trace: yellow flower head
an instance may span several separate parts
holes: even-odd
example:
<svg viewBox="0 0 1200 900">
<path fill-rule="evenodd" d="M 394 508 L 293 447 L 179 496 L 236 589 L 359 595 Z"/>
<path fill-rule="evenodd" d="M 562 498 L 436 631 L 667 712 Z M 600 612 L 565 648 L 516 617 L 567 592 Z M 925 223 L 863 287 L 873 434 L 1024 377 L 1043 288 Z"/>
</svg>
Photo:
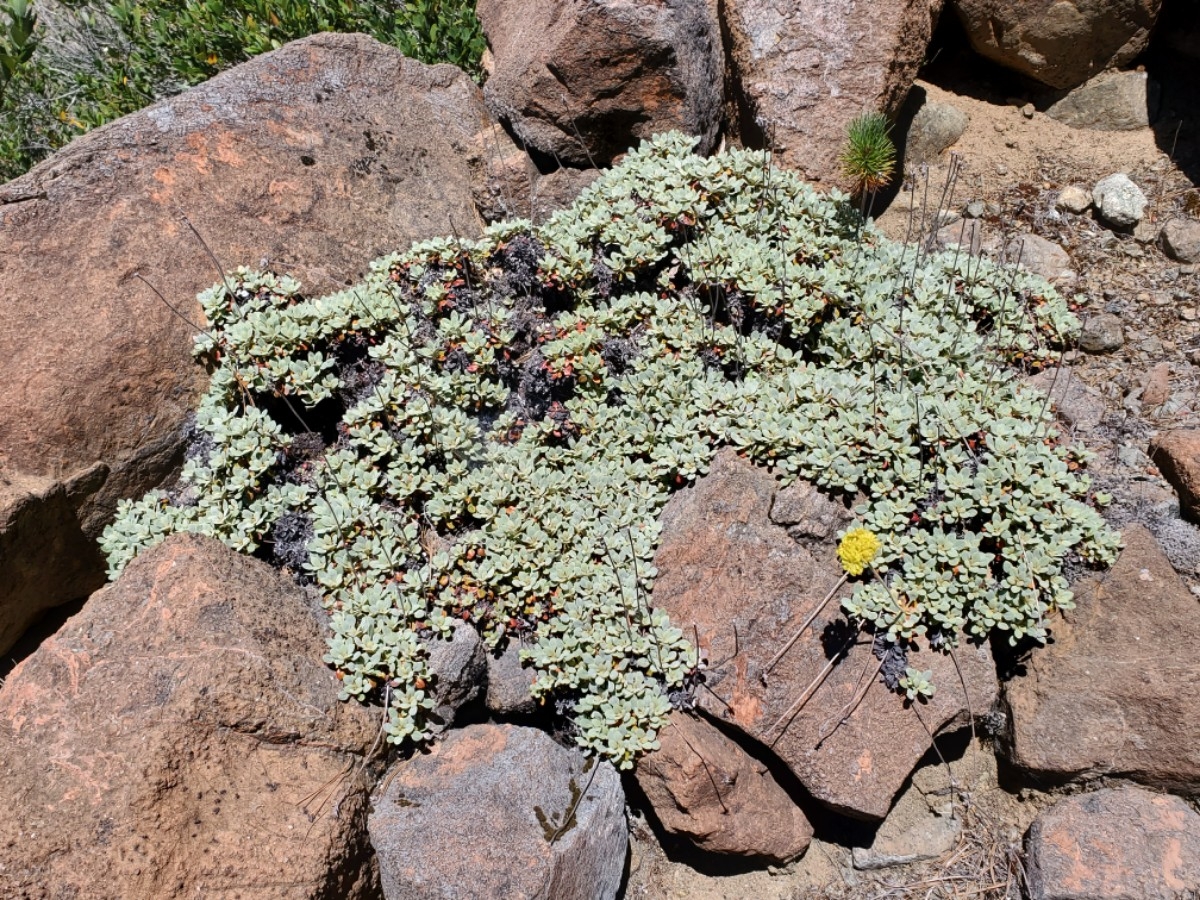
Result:
<svg viewBox="0 0 1200 900">
<path fill-rule="evenodd" d="M 881 542 L 873 532 L 865 528 L 860 527 L 849 530 L 845 535 L 838 546 L 837 554 L 845 571 L 852 576 L 859 576 L 876 556 L 881 548 Z"/>
</svg>

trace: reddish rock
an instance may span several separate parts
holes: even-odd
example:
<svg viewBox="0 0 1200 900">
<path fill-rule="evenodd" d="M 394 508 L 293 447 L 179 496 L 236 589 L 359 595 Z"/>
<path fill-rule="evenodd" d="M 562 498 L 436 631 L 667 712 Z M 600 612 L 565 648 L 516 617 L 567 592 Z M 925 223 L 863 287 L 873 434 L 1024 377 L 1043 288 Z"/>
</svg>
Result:
<svg viewBox="0 0 1200 900">
<path fill-rule="evenodd" d="M 723 28 L 729 37 L 733 82 L 743 141 L 755 145 L 768 145 L 776 151 L 778 161 L 808 178 L 837 182 L 840 176 L 838 158 L 845 142 L 848 123 L 865 110 L 879 110 L 890 116 L 899 110 L 922 63 L 942 0 L 879 0 L 869 3 L 839 0 L 728 0 L 721 4 Z"/>
<path fill-rule="evenodd" d="M 47 606 L 46 599 L 57 597 L 61 600 L 86 596 L 104 584 L 104 562 L 97 543 L 83 532 L 76 514 L 77 505 L 102 483 L 107 473 L 103 464 L 82 470 L 73 478 L 64 481 L 0 471 L 0 652 L 9 649 Z"/>
<path fill-rule="evenodd" d="M 1004 245 L 1003 258 L 1012 263 L 1017 264 L 1029 271 L 1064 289 L 1075 284 L 1078 277 L 1069 254 L 1059 245 L 1047 239 L 1031 233 L 1025 233 L 1013 237 Z"/>
<path fill-rule="evenodd" d="M 569 166 L 603 166 L 644 139 L 663 131 L 680 130 L 697 137 L 699 151 L 706 154 L 716 146 L 723 105 L 721 43 L 718 27 L 706 0 L 642 3 L 618 0 L 480 0 L 477 9 L 492 55 L 484 93 L 490 109 L 530 148 Z"/>
<path fill-rule="evenodd" d="M 370 774 L 361 763 L 380 730 L 379 715 L 358 704 L 338 703 L 336 679 L 320 658 L 325 649 L 322 615 L 306 594 L 268 566 L 200 536 L 176 536 L 134 559 L 117 582 L 94 595 L 84 608 L 10 674 L 0 692 L 0 876 L 3 896 L 35 900 L 131 897 L 364 898 L 377 896 L 378 880 L 365 836 Z"/>
<path fill-rule="evenodd" d="M 1154 366 L 1146 372 L 1142 379 L 1142 387 L 1141 402 L 1143 409 L 1153 409 L 1161 406 L 1169 400 L 1171 393 L 1170 384 L 1171 368 L 1169 363 L 1163 362 Z"/>
<path fill-rule="evenodd" d="M 184 422 L 204 383 L 204 372 L 191 358 L 192 338 L 202 320 L 194 295 L 220 279 L 216 265 L 182 219 L 187 215 L 224 268 L 245 264 L 297 276 L 314 294 L 335 291 L 362 273 L 369 260 L 420 239 L 451 232 L 474 236 L 478 229 L 468 160 L 490 122 L 478 88 L 454 66 L 424 66 L 365 36 L 324 34 L 305 39 L 236 67 L 185 93 L 87 134 L 19 179 L 0 187 L 0 422 L 0 468 L 13 480 L 38 480 L 21 496 L 23 528 L 58 534 L 20 562 L 25 574 L 13 573 L 14 556 L 0 556 L 0 608 L 9 622 L 26 622 L 42 609 L 79 597 L 103 582 L 98 554 L 87 553 L 64 565 L 60 548 L 98 536 L 120 498 L 140 495 L 163 482 L 179 459 Z M 136 274 L 150 281 L 177 311 L 170 310 Z M 16 635 L 0 632 L 0 652 Z M 66 502 L 75 521 L 63 521 Z"/>
<path fill-rule="evenodd" d="M 953 6 L 964 26 L 974 49 L 987 58 L 1057 88 L 1074 88 L 1105 69 L 1123 66 L 1144 50 L 1161 6 L 1160 0 L 990 0 L 953 0 Z"/>
<path fill-rule="evenodd" d="M 469 159 L 474 181 L 474 200 L 481 216 L 489 222 L 522 218 L 531 220 L 534 225 L 541 225 L 555 212 L 570 205 L 583 190 L 602 173 L 596 169 L 559 168 L 543 175 L 528 154 L 516 145 L 500 125 L 494 125 L 476 135 L 476 145 Z"/>
<path fill-rule="evenodd" d="M 1125 547 L 1113 569 L 1075 586 L 1077 607 L 1053 625 L 1053 643 L 1034 652 L 1026 663 L 1026 673 L 1005 685 L 1010 724 L 1007 750 L 1013 765 L 1043 778 L 1063 779 L 1076 776 L 1121 775 L 1147 784 L 1190 791 L 1200 789 L 1200 656 L 1200 607 L 1152 536 L 1142 525 L 1129 525 L 1123 532 Z"/>
<path fill-rule="evenodd" d="M 1027 876 L 1030 900 L 1177 900 L 1193 896 L 1200 887 L 1200 816 L 1178 797 L 1156 794 L 1134 787 L 1125 787 L 1069 797 L 1038 815 L 1027 836 Z"/>
<path fill-rule="evenodd" d="M 716 854 L 758 858 L 780 864 L 800 856 L 807 849 L 814 832 L 807 818 L 764 767 L 712 725 L 698 717 L 674 713 L 668 726 L 657 734 L 661 749 L 640 758 L 634 774 L 666 832 L 684 837 L 703 850 Z"/>
<path fill-rule="evenodd" d="M 1194 520 L 1200 520 L 1200 430 L 1173 430 L 1159 433 L 1152 441 L 1149 447 L 1150 458 L 1178 494 L 1181 509 L 1185 516 Z"/>
<path fill-rule="evenodd" d="M 485 724 L 451 732 L 429 751 L 398 763 L 384 779 L 369 818 L 370 838 L 378 857 L 384 896 L 390 900 L 425 898 L 504 898 L 508 900 L 612 900 L 618 893 L 624 868 L 628 837 L 620 779 L 613 767 L 556 744 L 545 732 L 520 726 Z"/>
<path fill-rule="evenodd" d="M 869 636 L 849 633 L 835 597 L 772 671 L 766 671 L 771 659 L 840 579 L 833 541 L 809 550 L 768 519 L 778 486 L 771 474 L 724 449 L 715 458 L 709 474 L 672 498 L 664 512 L 653 599 L 687 635 L 695 634 L 710 663 L 707 687 L 696 694 L 705 711 L 735 726 L 773 749 L 817 800 L 840 812 L 863 819 L 882 819 L 917 762 L 931 745 L 930 735 L 968 724 L 969 716 L 955 658 L 970 689 L 970 710 L 977 716 L 989 711 L 999 693 L 989 649 L 963 645 L 951 656 L 926 649 L 910 655 L 910 665 L 932 670 L 937 691 L 931 702 L 912 705 L 875 679 L 842 725 L 861 683 L 877 668 Z M 846 653 L 798 715 L 787 720 L 794 703 L 840 649 Z"/>
</svg>

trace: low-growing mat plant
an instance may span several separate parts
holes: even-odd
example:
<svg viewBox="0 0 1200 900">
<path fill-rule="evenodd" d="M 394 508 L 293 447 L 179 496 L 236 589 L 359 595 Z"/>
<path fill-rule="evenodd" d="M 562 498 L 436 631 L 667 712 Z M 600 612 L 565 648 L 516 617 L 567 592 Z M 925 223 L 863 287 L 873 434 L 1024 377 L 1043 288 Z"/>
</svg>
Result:
<svg viewBox="0 0 1200 900">
<path fill-rule="evenodd" d="M 685 705 L 703 662 L 682 629 L 651 603 L 660 512 L 674 490 L 703 474 L 718 447 L 730 445 L 787 481 L 806 477 L 826 491 L 864 495 L 853 529 L 844 534 L 842 610 L 889 648 L 921 644 L 942 648 L 993 635 L 1042 640 L 1050 612 L 1072 605 L 1062 563 L 1072 553 L 1098 565 L 1113 560 L 1119 541 L 1090 503 L 1085 451 L 1064 445 L 1044 418 L 1045 400 L 1022 380 L 1079 330 L 1065 300 L 1037 276 L 949 253 L 913 254 L 862 222 L 846 194 L 823 194 L 749 150 L 697 157 L 687 137 L 669 133 L 644 144 L 540 228 L 520 220 L 492 226 L 477 240 L 430 240 L 376 261 L 361 285 L 312 300 L 290 278 L 240 269 L 199 297 L 209 322 L 194 348 L 213 373 L 179 484 L 123 504 L 101 540 L 114 578 L 138 552 L 176 531 L 200 532 L 284 566 L 322 590 L 334 632 L 325 659 L 337 671 L 343 698 L 387 702 L 387 739 L 420 741 L 429 734 L 431 697 L 427 642 L 467 620 L 495 645 L 519 637 L 537 677 L 532 691 L 570 716 L 578 744 L 624 768 L 655 743 L 673 705 Z M 916 698 L 934 690 L 923 673 L 909 669 L 896 687 Z"/>
</svg>

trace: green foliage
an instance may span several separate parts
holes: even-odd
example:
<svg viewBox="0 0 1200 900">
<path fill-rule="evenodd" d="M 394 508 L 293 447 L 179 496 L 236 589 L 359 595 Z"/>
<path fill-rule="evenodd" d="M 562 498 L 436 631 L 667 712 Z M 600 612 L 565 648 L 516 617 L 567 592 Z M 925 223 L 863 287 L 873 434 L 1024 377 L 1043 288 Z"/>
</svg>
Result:
<svg viewBox="0 0 1200 900">
<path fill-rule="evenodd" d="M 0 6 L 0 104 L 2 104 L 8 88 L 20 70 L 30 59 L 37 45 L 37 41 L 34 35 L 37 19 L 35 11 L 27 0 L 5 0 Z"/>
<path fill-rule="evenodd" d="M 896 148 L 889 135 L 890 125 L 886 117 L 878 112 L 868 112 L 860 115 L 851 121 L 847 129 L 847 140 L 840 158 L 843 174 L 851 181 L 853 194 L 858 195 L 870 193 L 884 187 L 890 182 L 895 168 Z"/>
<path fill-rule="evenodd" d="M 925 701 L 932 698 L 935 692 L 935 687 L 932 683 L 932 670 L 921 670 L 911 667 L 907 667 L 904 674 L 899 680 L 899 686 L 905 693 L 908 700 L 918 700 Z"/>
<path fill-rule="evenodd" d="M 54 32 L 23 69 L 7 103 L 0 85 L 0 181 L 14 176 L 83 132 L 197 84 L 227 68 L 300 37 L 330 31 L 366 33 L 423 62 L 452 62 L 479 78 L 484 41 L 472 0 L 209 0 L 181 3 L 176 0 L 68 0 L 56 13 Z M 0 64 L 4 58 L 4 43 L 0 39 Z M 6 0 L 19 5 L 26 0 Z"/>
<path fill-rule="evenodd" d="M 286 533 L 305 528 L 296 567 L 323 589 L 334 633 L 326 660 L 338 670 L 344 696 L 388 702 L 390 740 L 423 739 L 429 706 L 426 640 L 465 618 L 495 644 L 520 636 L 537 677 L 533 692 L 571 711 L 580 744 L 627 768 L 647 748 L 701 663 L 679 627 L 650 604 L 660 512 L 673 490 L 704 473 L 717 447 L 727 445 L 771 467 L 786 482 L 803 477 L 830 491 L 865 494 L 845 549 L 854 565 L 842 607 L 850 617 L 895 641 L 953 646 L 965 635 L 1044 638 L 1048 613 L 1072 603 L 1061 568 L 1068 553 L 1101 563 L 1113 560 L 1118 539 L 1089 504 L 1083 452 L 1060 444 L 1044 401 L 1020 376 L 1077 333 L 1078 323 L 1053 287 L 1029 274 L 956 254 L 930 255 L 889 241 L 848 212 L 845 194 L 822 195 L 759 153 L 740 151 L 699 159 L 685 136 L 664 135 L 635 151 L 540 229 L 521 221 L 492 227 L 479 241 L 433 240 L 375 262 L 366 281 L 348 291 L 309 301 L 289 279 L 241 271 L 200 297 L 211 327 L 196 343 L 214 376 L 197 418 L 202 437 L 176 492 L 123 503 L 102 541 L 114 577 L 136 553 L 175 531 L 203 532 L 247 552 L 284 554 Z M 904 690 L 925 697 L 933 687 L 909 672 Z"/>
</svg>

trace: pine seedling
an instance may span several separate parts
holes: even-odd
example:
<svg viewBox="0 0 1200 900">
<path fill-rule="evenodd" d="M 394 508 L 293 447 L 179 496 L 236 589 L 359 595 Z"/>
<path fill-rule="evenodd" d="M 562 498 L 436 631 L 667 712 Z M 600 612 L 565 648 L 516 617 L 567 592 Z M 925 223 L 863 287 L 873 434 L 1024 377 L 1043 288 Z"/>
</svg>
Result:
<svg viewBox="0 0 1200 900">
<path fill-rule="evenodd" d="M 886 117 L 880 112 L 868 112 L 860 115 L 851 121 L 847 129 L 847 140 L 840 157 L 843 174 L 851 181 L 851 192 L 857 196 L 863 196 L 883 188 L 890 182 L 895 170 L 896 148 L 889 135 L 890 126 Z"/>
</svg>

